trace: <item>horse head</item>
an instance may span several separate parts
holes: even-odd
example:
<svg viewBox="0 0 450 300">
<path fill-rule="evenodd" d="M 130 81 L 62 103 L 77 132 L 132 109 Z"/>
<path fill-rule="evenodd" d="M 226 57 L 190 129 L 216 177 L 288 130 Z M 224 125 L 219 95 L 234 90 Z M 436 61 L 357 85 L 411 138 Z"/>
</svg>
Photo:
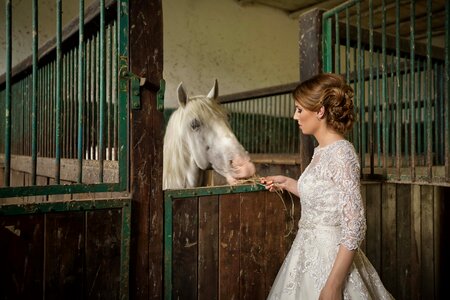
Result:
<svg viewBox="0 0 450 300">
<path fill-rule="evenodd" d="M 201 170 L 205 170 L 211 167 L 217 172 L 226 178 L 229 184 L 235 184 L 239 179 L 251 177 L 255 172 L 255 168 L 247 152 L 237 139 L 230 127 L 226 110 L 218 102 L 218 84 L 216 79 L 213 87 L 207 96 L 200 96 L 188 97 L 186 91 L 181 82 L 177 89 L 178 95 L 179 108 L 173 113 L 168 122 L 164 139 L 164 154 L 163 189 L 174 188 L 194 187 L 199 185 Z"/>
</svg>

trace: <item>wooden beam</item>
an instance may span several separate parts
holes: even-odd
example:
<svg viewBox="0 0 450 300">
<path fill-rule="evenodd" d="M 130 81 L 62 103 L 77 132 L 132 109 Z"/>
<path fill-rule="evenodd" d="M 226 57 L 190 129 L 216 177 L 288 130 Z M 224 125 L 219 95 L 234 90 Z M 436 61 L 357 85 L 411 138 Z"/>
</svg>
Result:
<svg viewBox="0 0 450 300">
<path fill-rule="evenodd" d="M 132 225 L 130 276 L 130 299 L 163 299 L 163 205 L 162 174 L 164 121 L 162 112 L 157 111 L 156 98 L 163 70 L 163 25 L 162 0 L 130 0 L 129 21 L 130 36 L 129 34 L 130 47 L 129 51 L 130 71 L 138 76 L 146 79 L 149 84 L 141 88 L 140 94 L 141 109 L 131 111 L 130 122 L 130 170 L 131 178 L 130 187 L 132 195 Z"/>
</svg>

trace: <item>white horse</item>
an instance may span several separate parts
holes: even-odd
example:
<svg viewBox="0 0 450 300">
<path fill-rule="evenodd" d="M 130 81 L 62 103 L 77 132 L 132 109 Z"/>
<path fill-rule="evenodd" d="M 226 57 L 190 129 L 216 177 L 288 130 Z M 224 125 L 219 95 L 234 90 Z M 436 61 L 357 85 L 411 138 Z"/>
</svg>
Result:
<svg viewBox="0 0 450 300">
<path fill-rule="evenodd" d="M 251 177 L 255 172 L 255 167 L 251 161 L 247 152 L 239 142 L 231 130 L 226 111 L 216 100 L 218 96 L 218 85 L 216 80 L 213 87 L 207 96 L 200 96 L 188 97 L 186 92 L 181 82 L 177 89 L 178 95 L 179 108 L 172 114 L 168 122 L 164 139 L 163 184 L 163 189 L 192 188 L 200 185 L 203 171 L 211 167 L 217 172 L 226 178 L 229 184 L 235 184 L 238 179 Z"/>
</svg>

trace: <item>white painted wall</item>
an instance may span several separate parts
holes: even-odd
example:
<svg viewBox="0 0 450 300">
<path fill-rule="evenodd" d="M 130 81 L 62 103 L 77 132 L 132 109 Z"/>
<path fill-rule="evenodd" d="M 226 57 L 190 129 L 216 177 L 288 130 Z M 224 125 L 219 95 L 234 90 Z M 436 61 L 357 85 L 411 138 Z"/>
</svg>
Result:
<svg viewBox="0 0 450 300">
<path fill-rule="evenodd" d="M 206 94 L 211 88 L 215 77 L 219 82 L 219 91 L 221 95 L 239 92 L 292 82 L 299 79 L 298 22 L 290 18 L 281 11 L 261 6 L 253 6 L 241 7 L 235 0 L 163 0 L 164 28 L 164 77 L 167 81 L 165 98 L 167 107 L 178 106 L 176 98 L 176 89 L 181 80 L 190 94 Z"/>
<path fill-rule="evenodd" d="M 298 42 L 298 22 L 280 11 L 262 6 L 251 6 L 241 7 L 235 0 L 163 0 L 164 44 L 164 77 L 166 81 L 166 107 L 177 107 L 176 90 L 179 82 L 183 81 L 189 95 L 206 94 L 211 88 L 215 77 L 219 82 L 219 90 L 221 95 L 244 91 L 292 82 L 298 80 L 299 75 Z M 31 0 L 13 0 L 13 66 L 31 54 L 31 19 Z M 39 19 L 40 45 L 55 36 L 55 0 L 40 0 Z M 4 74 L 5 62 L 5 4 L 1 0 L 0 19 L 0 74 Z M 78 1 L 63 1 L 63 24 L 73 19 L 78 14 Z M 93 0 L 85 0 L 87 7 Z"/>
</svg>

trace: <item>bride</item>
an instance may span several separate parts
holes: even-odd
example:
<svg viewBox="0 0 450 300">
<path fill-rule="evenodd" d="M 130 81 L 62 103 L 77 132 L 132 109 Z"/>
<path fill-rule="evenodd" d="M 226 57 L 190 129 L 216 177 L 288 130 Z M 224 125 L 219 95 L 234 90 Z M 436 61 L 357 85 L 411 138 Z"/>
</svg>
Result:
<svg viewBox="0 0 450 300">
<path fill-rule="evenodd" d="M 353 90 L 340 76 L 332 74 L 320 74 L 297 86 L 293 93 L 295 104 L 294 118 L 304 134 L 314 135 L 319 144 L 314 150 L 312 160 L 298 180 L 279 175 L 260 178 L 270 192 L 279 189 L 286 190 L 300 197 L 301 207 L 301 217 L 297 234 L 289 252 L 273 284 L 268 299 L 302 299 L 306 300 L 317 299 L 393 299 L 389 292 L 385 289 L 376 271 L 359 247 L 365 235 L 366 225 L 365 215 L 360 190 L 360 167 L 357 155 L 352 144 L 344 139 L 344 133 L 352 127 L 354 119 L 353 108 Z"/>
</svg>

